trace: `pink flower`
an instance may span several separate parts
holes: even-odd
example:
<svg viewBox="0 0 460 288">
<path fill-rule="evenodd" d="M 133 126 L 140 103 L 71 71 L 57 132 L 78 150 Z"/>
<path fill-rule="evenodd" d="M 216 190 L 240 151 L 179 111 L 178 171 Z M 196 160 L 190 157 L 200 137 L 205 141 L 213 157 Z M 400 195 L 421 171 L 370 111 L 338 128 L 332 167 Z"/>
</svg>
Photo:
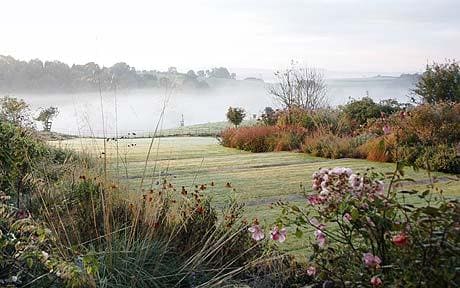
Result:
<svg viewBox="0 0 460 288">
<path fill-rule="evenodd" d="M 344 168 L 344 172 L 347 176 L 351 176 L 353 174 L 353 170 L 350 168 Z"/>
<path fill-rule="evenodd" d="M 391 133 L 391 129 L 389 125 L 387 123 L 382 129 L 385 135 L 389 134 Z"/>
<path fill-rule="evenodd" d="M 318 230 L 315 231 L 315 235 L 316 239 L 317 242 L 319 247 L 323 248 L 325 245 L 327 240 L 326 237 L 325 233 L 323 231 L 318 229 Z"/>
<path fill-rule="evenodd" d="M 361 177 L 355 174 L 351 174 L 349 178 L 349 183 L 352 189 L 358 189 L 361 185 Z"/>
<path fill-rule="evenodd" d="M 317 205 L 322 203 L 322 199 L 317 195 L 311 195 L 307 197 L 307 200 L 310 205 Z"/>
<path fill-rule="evenodd" d="M 377 256 L 374 256 L 372 253 L 368 252 L 363 254 L 363 261 L 366 266 L 370 268 L 377 268 L 379 267 L 381 263 L 381 259 Z"/>
<path fill-rule="evenodd" d="M 345 168 L 341 167 L 337 167 L 333 168 L 331 171 L 330 169 L 330 174 L 341 175 L 345 172 Z"/>
<path fill-rule="evenodd" d="M 280 230 L 276 224 L 271 232 L 271 239 L 275 241 L 277 241 L 281 243 L 285 241 L 286 240 L 286 236 L 287 232 L 285 228 L 283 228 Z"/>
<path fill-rule="evenodd" d="M 377 181 L 377 184 L 375 192 L 380 195 L 383 195 L 384 193 L 384 183 L 381 181 Z"/>
<path fill-rule="evenodd" d="M 320 196 L 325 197 L 329 195 L 330 193 L 328 189 L 324 188 L 323 188 L 320 193 Z"/>
<path fill-rule="evenodd" d="M 392 241 L 396 246 L 401 247 L 406 246 L 408 241 L 408 238 L 406 234 L 402 232 L 402 233 L 399 234 L 392 237 Z"/>
<path fill-rule="evenodd" d="M 340 167 L 335 167 L 329 172 L 330 174 L 339 176 L 343 175 L 350 176 L 352 174 L 352 170 L 350 168 Z"/>
<path fill-rule="evenodd" d="M 315 276 L 316 274 L 316 268 L 313 266 L 309 266 L 307 269 L 307 275 L 310 276 Z"/>
<path fill-rule="evenodd" d="M 28 211 L 21 209 L 17 211 L 16 216 L 19 219 L 24 219 L 29 217 L 31 215 L 28 212 Z"/>
<path fill-rule="evenodd" d="M 259 241 L 265 238 L 265 236 L 264 232 L 260 226 L 258 225 L 252 225 L 252 226 L 248 228 L 248 231 L 252 233 L 252 239 Z"/>
<path fill-rule="evenodd" d="M 316 228 L 321 230 L 325 228 L 325 225 L 320 223 L 315 217 L 313 217 L 309 219 L 309 223 Z"/>
<path fill-rule="evenodd" d="M 347 223 L 350 223 L 351 219 L 352 221 L 352 217 L 349 213 L 345 213 L 343 216 L 343 221 Z"/>
<path fill-rule="evenodd" d="M 370 281 L 371 285 L 374 287 L 379 287 L 383 285 L 383 281 L 377 276 L 373 276 Z"/>
</svg>

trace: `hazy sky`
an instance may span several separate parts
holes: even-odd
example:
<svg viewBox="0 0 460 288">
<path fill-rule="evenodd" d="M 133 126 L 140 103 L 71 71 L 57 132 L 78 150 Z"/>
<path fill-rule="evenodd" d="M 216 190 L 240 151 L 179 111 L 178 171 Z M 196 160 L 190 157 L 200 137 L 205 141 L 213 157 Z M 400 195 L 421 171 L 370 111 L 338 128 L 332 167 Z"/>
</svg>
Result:
<svg viewBox="0 0 460 288">
<path fill-rule="evenodd" d="M 434 60 L 441 61 L 447 58 L 460 59 L 460 1 L 456 0 L 292 0 L 264 0 L 260 1 L 242 0 L 161 0 L 100 1 L 94 0 L 65 1 L 61 0 L 2 0 L 0 4 L 0 54 L 13 56 L 25 60 L 36 58 L 47 60 L 57 59 L 70 64 L 94 61 L 107 66 L 122 60 L 139 69 L 163 69 L 174 65 L 180 70 L 217 66 L 240 68 L 276 69 L 285 66 L 292 59 L 333 71 L 348 71 L 411 72 L 423 69 L 425 64 Z"/>
</svg>

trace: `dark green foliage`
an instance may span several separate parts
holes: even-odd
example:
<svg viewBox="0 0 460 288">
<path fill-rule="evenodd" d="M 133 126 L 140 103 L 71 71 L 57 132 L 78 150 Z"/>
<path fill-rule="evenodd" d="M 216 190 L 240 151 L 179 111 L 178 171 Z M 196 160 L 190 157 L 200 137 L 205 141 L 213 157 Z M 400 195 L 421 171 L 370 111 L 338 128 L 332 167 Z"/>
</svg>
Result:
<svg viewBox="0 0 460 288">
<path fill-rule="evenodd" d="M 238 107 L 232 108 L 234 107 L 229 107 L 229 108 L 226 115 L 228 120 L 229 121 L 237 127 L 242 122 L 246 115 L 246 114 L 243 108 Z"/>
<path fill-rule="evenodd" d="M 413 91 L 423 102 L 433 104 L 445 101 L 460 102 L 460 68 L 459 63 L 454 60 L 444 63 L 435 63 L 431 65 L 427 65 L 426 70 L 417 84 L 415 89 Z"/>
<path fill-rule="evenodd" d="M 278 111 L 276 111 L 271 107 L 266 107 L 260 118 L 260 120 L 263 124 L 268 125 L 274 125 L 277 123 L 278 117 Z"/>
<path fill-rule="evenodd" d="M 34 186 L 30 178 L 34 170 L 34 166 L 37 164 L 37 160 L 41 159 L 45 155 L 46 151 L 43 143 L 33 137 L 33 131 L 28 129 L 15 126 L 9 123 L 0 121 L 0 190 L 10 196 L 17 198 L 18 205 L 20 205 L 20 197 L 25 194 L 30 194 Z"/>
<path fill-rule="evenodd" d="M 94 283 L 92 278 L 85 270 L 78 266 L 76 261 L 62 258 L 58 250 L 56 243 L 51 231 L 42 223 L 37 222 L 30 218 L 21 218 L 21 210 L 17 210 L 11 206 L 3 204 L 0 200 L 0 287 L 7 287 L 94 287 Z"/>
<path fill-rule="evenodd" d="M 378 118 L 382 116 L 382 112 L 385 115 L 389 115 L 401 109 L 399 103 L 395 100 L 390 99 L 381 101 L 380 103 L 375 103 L 370 97 L 364 97 L 360 100 L 353 100 L 340 108 L 346 116 L 352 121 L 354 121 L 359 125 L 363 125 L 367 123 L 368 119 Z"/>
<path fill-rule="evenodd" d="M 434 146 L 418 147 L 418 154 L 414 162 L 411 162 L 418 167 L 421 167 L 433 171 L 438 171 L 450 173 L 460 173 L 460 156 L 457 156 L 457 152 L 455 148 L 447 145 L 437 145 L 439 146 Z"/>
</svg>

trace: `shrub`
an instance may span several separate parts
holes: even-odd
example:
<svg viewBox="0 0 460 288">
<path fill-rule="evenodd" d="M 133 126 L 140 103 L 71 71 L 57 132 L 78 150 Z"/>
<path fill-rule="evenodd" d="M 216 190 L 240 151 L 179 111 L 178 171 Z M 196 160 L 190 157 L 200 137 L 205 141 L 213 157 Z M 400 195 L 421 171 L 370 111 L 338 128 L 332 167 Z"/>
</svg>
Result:
<svg viewBox="0 0 460 288">
<path fill-rule="evenodd" d="M 357 152 L 361 157 L 371 161 L 382 162 L 391 162 L 396 160 L 400 160 L 398 155 L 397 142 L 397 137 L 393 134 L 388 134 L 388 135 L 376 137 L 366 142 L 357 148 Z"/>
<path fill-rule="evenodd" d="M 330 109 L 323 109 L 315 111 L 312 115 L 313 120 L 314 124 L 314 130 L 325 133 L 331 133 L 338 136 L 350 136 L 353 132 L 352 127 L 345 117 L 343 117 L 343 114 L 336 110 Z"/>
<path fill-rule="evenodd" d="M 442 64 L 436 63 L 431 65 L 427 65 L 426 69 L 413 91 L 425 103 L 433 104 L 445 101 L 449 101 L 460 102 L 460 67 L 457 61 L 450 61 Z"/>
<path fill-rule="evenodd" d="M 398 121 L 394 121 L 394 125 L 397 130 L 400 144 L 409 145 L 420 143 L 425 145 L 448 144 L 454 144 L 460 142 L 460 103 L 454 103 L 442 102 L 433 105 L 425 104 L 420 105 L 411 110 L 408 116 L 402 117 Z"/>
<path fill-rule="evenodd" d="M 256 152 L 262 152 L 273 151 L 273 142 L 268 139 L 274 135 L 277 128 L 273 126 L 256 126 L 252 127 L 228 128 L 221 133 L 221 142 L 224 146 L 229 147 L 236 148 L 247 151 Z"/>
<path fill-rule="evenodd" d="M 43 143 L 35 138 L 32 130 L 25 128 L 15 126 L 10 123 L 0 121 L 0 191 L 4 191 L 8 195 L 14 197 L 17 201 L 17 207 L 21 204 L 25 204 L 21 197 L 29 195 L 33 189 L 34 184 L 30 176 L 34 172 L 34 168 L 41 159 L 45 159 L 46 150 Z"/>
<path fill-rule="evenodd" d="M 30 114 L 30 107 L 23 99 L 19 99 L 12 97 L 6 96 L 0 99 L 0 122 L 5 122 L 21 127 L 32 127 L 33 125 Z"/>
<path fill-rule="evenodd" d="M 226 116 L 229 121 L 237 127 L 242 122 L 246 115 L 246 114 L 243 108 L 235 107 L 237 108 L 229 107 Z"/>
<path fill-rule="evenodd" d="M 301 149 L 302 144 L 305 138 L 308 134 L 307 130 L 301 127 L 293 126 L 288 127 L 284 127 L 280 128 L 274 136 L 273 141 L 275 140 L 274 151 L 293 151 Z"/>
<path fill-rule="evenodd" d="M 359 125 L 365 125 L 370 119 L 382 117 L 380 116 L 384 115 L 390 115 L 396 112 L 401 109 L 401 105 L 395 100 L 390 99 L 381 101 L 380 103 L 375 103 L 370 97 L 364 97 L 360 100 L 353 100 L 341 107 L 341 109 L 345 115 L 350 120 L 354 122 L 356 127 Z"/>
<path fill-rule="evenodd" d="M 423 168 L 432 171 L 438 171 L 450 173 L 460 173 L 460 159 L 455 148 L 444 145 L 437 145 L 439 146 L 434 146 L 418 147 L 418 154 L 415 160 L 409 161 L 413 159 L 407 159 L 408 164 L 415 164 L 415 166 Z"/>
<path fill-rule="evenodd" d="M 0 202 L 0 285 L 3 287 L 20 287 L 33 284 L 34 287 L 95 287 L 94 274 L 90 271 L 85 269 L 77 264 L 77 254 L 67 252 L 67 257 L 63 258 L 59 250 L 60 247 L 53 235 L 46 225 L 36 221 L 22 211 Z"/>
<path fill-rule="evenodd" d="M 404 181 L 402 168 L 399 164 L 396 171 L 387 177 L 369 170 L 361 174 L 346 168 L 323 169 L 313 174 L 313 193 L 307 196 L 307 207 L 281 203 L 282 214 L 276 221 L 276 227 L 271 233 L 273 240 L 279 239 L 278 231 L 285 231 L 283 226 L 295 228 L 295 235 L 301 238 L 305 232 L 313 234 L 309 241 L 313 252 L 307 272 L 322 287 L 456 287 L 460 285 L 458 248 L 460 240 L 459 226 L 460 216 L 460 203 L 455 199 L 448 199 L 432 187 L 422 192 L 397 188 L 395 184 Z M 415 205 L 406 203 L 408 195 L 416 196 L 422 202 Z"/>
<path fill-rule="evenodd" d="M 303 152 L 309 153 L 314 156 L 336 159 L 340 158 L 349 157 L 351 154 L 350 145 L 351 137 L 339 137 L 333 134 L 329 133 L 316 133 L 305 138 L 302 148 Z"/>
<path fill-rule="evenodd" d="M 228 147 L 237 148 L 245 151 L 258 152 L 279 151 L 300 149 L 302 143 L 307 131 L 300 127 L 296 127 L 288 126 L 284 127 L 276 126 L 254 126 L 252 127 L 247 127 L 231 128 L 224 130 L 221 134 L 221 145 Z"/>
<path fill-rule="evenodd" d="M 258 120 L 260 121 L 265 125 L 276 125 L 280 112 L 278 109 L 274 110 L 274 109 L 270 107 L 266 107 L 261 115 L 260 119 Z"/>
<path fill-rule="evenodd" d="M 314 128 L 314 123 L 311 114 L 313 112 L 297 107 L 293 107 L 280 111 L 277 115 L 277 120 L 276 124 L 279 126 L 293 126 L 302 127 L 311 130 Z"/>
</svg>

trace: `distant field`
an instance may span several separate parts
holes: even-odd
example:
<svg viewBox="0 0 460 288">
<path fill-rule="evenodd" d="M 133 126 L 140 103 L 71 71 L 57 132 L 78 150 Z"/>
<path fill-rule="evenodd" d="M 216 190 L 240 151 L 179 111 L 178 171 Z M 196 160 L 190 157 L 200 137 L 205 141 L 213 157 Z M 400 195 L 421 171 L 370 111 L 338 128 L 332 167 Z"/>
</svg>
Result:
<svg viewBox="0 0 460 288">
<path fill-rule="evenodd" d="M 168 129 L 164 129 L 159 132 L 158 131 L 158 135 L 163 137 L 182 136 L 205 136 L 216 135 L 226 128 L 233 127 L 233 125 L 227 121 L 220 122 L 214 122 L 201 124 L 191 125 L 186 126 L 182 127 Z M 256 121 L 254 120 L 244 120 L 241 126 L 255 125 Z M 140 135 L 136 135 L 143 137 L 147 136 L 151 137 L 152 133 L 151 132 L 148 134 L 144 133 Z"/>
<path fill-rule="evenodd" d="M 356 171 L 363 171 L 369 167 L 374 167 L 377 171 L 390 172 L 394 170 L 395 164 L 370 162 L 365 160 L 351 159 L 344 159 L 334 160 L 309 156 L 305 154 L 288 152 L 254 153 L 246 152 L 220 146 L 215 138 L 209 137 L 170 137 L 156 139 L 153 144 L 144 184 L 148 187 L 157 180 L 160 174 L 164 175 L 168 174 L 174 184 L 189 187 L 198 184 L 215 182 L 215 186 L 206 192 L 213 198 L 214 203 L 218 204 L 233 196 L 247 204 L 246 210 L 248 219 L 255 217 L 270 223 L 274 216 L 279 214 L 278 210 L 269 208 L 269 204 L 280 199 L 295 202 L 305 203 L 301 186 L 309 188 L 312 173 L 322 167 L 334 167 L 338 166 L 349 167 Z M 118 141 L 119 150 L 118 173 L 122 179 L 126 179 L 129 187 L 138 190 L 145 163 L 147 152 L 152 139 L 145 138 L 141 139 L 122 139 Z M 55 145 L 92 153 L 97 156 L 102 152 L 103 139 L 80 139 L 51 142 Z M 460 182 L 448 180 L 449 175 L 441 173 L 432 173 L 443 181 L 435 185 L 442 187 L 447 195 L 460 196 Z M 115 175 L 117 174 L 116 154 L 116 142 L 110 140 L 107 144 L 110 171 Z M 415 187 L 422 187 L 426 185 L 428 177 L 426 172 L 421 170 L 417 172 L 407 168 L 407 177 L 417 180 Z M 287 240 L 286 246 L 288 250 L 299 253 L 303 247 L 299 241 L 292 237 Z M 227 182 L 230 182 L 235 191 L 225 187 Z M 155 170 L 155 178 L 151 177 Z M 123 165 L 126 159 L 127 166 Z"/>
<path fill-rule="evenodd" d="M 118 133 L 118 137 L 143 138 L 150 138 L 154 136 L 157 137 L 181 137 L 185 136 L 192 137 L 214 137 L 219 134 L 225 129 L 233 126 L 234 125 L 227 121 L 222 121 L 220 122 L 212 122 L 200 124 L 190 125 L 174 128 L 162 129 L 155 134 L 155 130 L 144 130 L 122 131 Z M 75 134 L 68 135 L 57 133 L 41 133 L 48 139 L 53 140 L 70 138 L 75 137 L 88 137 L 86 136 L 78 136 Z M 249 120 L 244 120 L 239 126 L 249 126 L 254 125 L 258 122 L 254 119 Z M 102 138 L 102 132 L 98 130 L 98 134 L 92 134 L 94 131 L 88 131 L 81 135 L 97 135 L 97 138 Z M 112 131 L 105 133 L 108 138 L 116 137 L 115 132 Z"/>
</svg>

